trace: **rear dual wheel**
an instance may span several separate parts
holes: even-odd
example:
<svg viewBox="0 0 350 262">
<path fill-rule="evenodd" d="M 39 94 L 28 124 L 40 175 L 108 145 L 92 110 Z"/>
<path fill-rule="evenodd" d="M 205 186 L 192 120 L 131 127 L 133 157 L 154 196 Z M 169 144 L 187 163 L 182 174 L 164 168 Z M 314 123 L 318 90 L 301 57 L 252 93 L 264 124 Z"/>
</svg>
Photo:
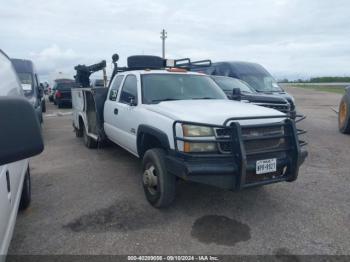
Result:
<svg viewBox="0 0 350 262">
<path fill-rule="evenodd" d="M 341 100 L 339 107 L 338 120 L 339 131 L 343 133 L 349 134 L 350 132 L 350 98 L 347 96 L 349 95 L 344 95 Z"/>
<path fill-rule="evenodd" d="M 76 137 L 81 138 L 79 137 L 83 137 L 83 132 L 82 128 L 78 128 L 74 127 L 74 130 Z"/>
<path fill-rule="evenodd" d="M 97 147 L 97 141 L 92 138 L 88 135 L 86 131 L 85 126 L 82 126 L 83 132 L 83 137 L 85 146 L 90 149 L 93 149 Z"/>
</svg>

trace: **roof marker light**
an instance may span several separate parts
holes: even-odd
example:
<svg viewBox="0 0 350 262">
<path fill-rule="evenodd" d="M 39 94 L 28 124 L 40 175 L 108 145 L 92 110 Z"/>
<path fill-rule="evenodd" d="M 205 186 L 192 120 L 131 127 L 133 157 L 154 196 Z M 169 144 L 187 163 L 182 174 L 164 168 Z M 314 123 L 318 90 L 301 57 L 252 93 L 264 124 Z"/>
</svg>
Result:
<svg viewBox="0 0 350 262">
<path fill-rule="evenodd" d="M 166 70 L 169 72 L 185 72 L 186 74 L 187 70 L 186 69 L 178 68 L 170 68 Z"/>
</svg>

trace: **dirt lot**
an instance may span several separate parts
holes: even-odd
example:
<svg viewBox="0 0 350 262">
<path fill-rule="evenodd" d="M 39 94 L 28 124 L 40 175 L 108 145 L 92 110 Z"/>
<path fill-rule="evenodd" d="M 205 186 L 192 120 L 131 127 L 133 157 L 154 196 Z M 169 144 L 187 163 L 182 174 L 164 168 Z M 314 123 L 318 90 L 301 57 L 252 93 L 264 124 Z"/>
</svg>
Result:
<svg viewBox="0 0 350 262">
<path fill-rule="evenodd" d="M 9 254 L 273 254 L 350 254 L 350 170 L 350 137 L 338 133 L 336 116 L 331 107 L 337 107 L 341 95 L 298 88 L 287 88 L 295 96 L 298 107 L 308 117 L 301 126 L 309 131 L 307 137 L 310 155 L 301 169 L 299 179 L 293 183 L 281 183 L 239 192 L 231 192 L 192 183 L 180 183 L 177 192 L 177 200 L 171 208 L 164 210 L 154 209 L 146 202 L 140 180 L 140 165 L 138 160 L 122 149 L 116 146 L 91 151 L 85 147 L 82 140 L 76 138 L 72 130 L 71 116 L 54 116 L 59 111 L 51 105 L 48 112 L 43 129 L 46 147 L 44 153 L 31 161 L 33 199 L 31 207 L 26 211 L 19 214 L 13 239 L 9 250 Z"/>
</svg>

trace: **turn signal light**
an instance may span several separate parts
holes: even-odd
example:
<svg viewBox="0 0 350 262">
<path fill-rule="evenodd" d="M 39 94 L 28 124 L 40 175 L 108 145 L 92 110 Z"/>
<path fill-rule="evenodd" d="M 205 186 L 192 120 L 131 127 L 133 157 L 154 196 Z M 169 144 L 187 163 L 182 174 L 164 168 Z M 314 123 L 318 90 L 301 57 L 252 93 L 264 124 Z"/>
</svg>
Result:
<svg viewBox="0 0 350 262">
<path fill-rule="evenodd" d="M 211 142 L 209 143 L 205 143 L 197 142 L 199 143 L 191 142 L 185 142 L 184 145 L 184 152 L 187 153 L 201 153 L 212 152 L 216 152 L 217 150 L 217 148 L 216 143 Z"/>
</svg>

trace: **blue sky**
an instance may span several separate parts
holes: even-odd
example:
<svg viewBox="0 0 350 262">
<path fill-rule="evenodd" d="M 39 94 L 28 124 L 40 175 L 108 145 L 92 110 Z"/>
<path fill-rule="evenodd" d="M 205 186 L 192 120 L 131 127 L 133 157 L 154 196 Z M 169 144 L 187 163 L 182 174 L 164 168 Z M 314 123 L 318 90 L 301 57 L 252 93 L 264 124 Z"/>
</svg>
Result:
<svg viewBox="0 0 350 262">
<path fill-rule="evenodd" d="M 0 48 L 12 57 L 32 59 L 43 78 L 49 78 L 60 72 L 73 76 L 75 64 L 92 63 L 105 59 L 109 62 L 112 54 L 116 52 L 120 54 L 121 64 L 125 63 L 127 55 L 148 54 L 161 55 L 160 31 L 164 27 L 168 32 L 166 53 L 169 58 L 190 57 L 194 59 L 203 59 L 210 58 L 214 61 L 239 60 L 257 62 L 263 65 L 278 78 L 287 77 L 292 78 L 329 75 L 350 75 L 350 1 L 344 0 L 274 0 L 242 1 L 222 0 L 218 1 L 200 0 L 183 1 L 155 0 L 151 1 L 137 0 L 122 1 L 104 0 L 97 1 L 87 0 L 66 1 L 50 0 L 14 0 L 10 1 L 0 0 Z"/>
</svg>

